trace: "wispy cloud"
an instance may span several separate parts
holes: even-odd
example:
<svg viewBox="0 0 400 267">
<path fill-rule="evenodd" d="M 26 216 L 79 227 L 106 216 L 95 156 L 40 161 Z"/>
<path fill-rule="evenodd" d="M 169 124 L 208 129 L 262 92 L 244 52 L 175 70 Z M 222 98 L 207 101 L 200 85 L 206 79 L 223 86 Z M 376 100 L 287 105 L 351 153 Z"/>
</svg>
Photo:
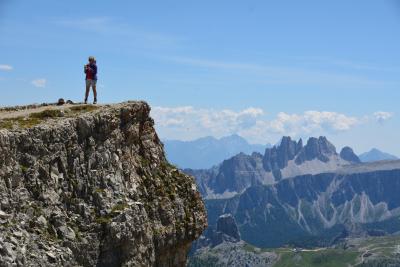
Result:
<svg viewBox="0 0 400 267">
<path fill-rule="evenodd" d="M 38 88 L 42 88 L 46 87 L 47 81 L 46 79 L 42 78 L 38 79 L 36 79 L 32 81 L 31 82 L 32 85 Z"/>
<path fill-rule="evenodd" d="M 178 64 L 182 64 L 200 68 L 214 69 L 220 71 L 226 71 L 237 72 L 243 76 L 244 74 L 256 75 L 261 83 L 268 84 L 291 84 L 298 85 L 302 84 L 323 86 L 328 87 L 334 86 L 338 88 L 359 88 L 400 85 L 400 82 L 395 82 L 383 80 L 375 80 L 363 75 L 347 74 L 339 73 L 334 71 L 330 71 L 317 69 L 310 69 L 306 67 L 291 67 L 271 65 L 264 65 L 252 63 L 223 61 L 185 57 L 166 57 L 165 59 Z"/>
<path fill-rule="evenodd" d="M 348 68 L 356 70 L 361 70 L 376 71 L 395 72 L 400 72 L 400 69 L 389 68 L 377 66 L 372 64 L 355 62 L 355 61 L 339 59 L 340 60 L 330 60 L 329 64 L 330 63 L 333 65 L 339 66 L 341 67 Z"/>
<path fill-rule="evenodd" d="M 0 70 L 3 71 L 9 71 L 13 70 L 13 67 L 10 65 L 4 64 L 0 64 Z"/>
<path fill-rule="evenodd" d="M 384 66 L 375 63 L 367 62 L 362 62 L 352 59 L 335 58 L 323 57 L 296 57 L 292 59 L 295 62 L 301 63 L 307 66 L 321 67 L 328 68 L 334 67 L 341 70 L 346 71 L 356 71 L 363 72 L 367 71 L 380 72 L 396 72 L 400 73 L 400 69 L 399 68 Z"/>
<path fill-rule="evenodd" d="M 273 131 L 282 134 L 288 133 L 290 135 L 308 134 L 314 132 L 322 130 L 329 131 L 347 131 L 360 122 L 358 118 L 335 112 L 321 111 L 306 111 L 302 114 L 290 114 L 282 112 L 278 113 L 277 117 L 273 120 L 271 122 L 268 128 Z"/>
<path fill-rule="evenodd" d="M 82 30 L 95 32 L 100 33 L 108 33 L 110 32 L 117 33 L 126 32 L 122 30 L 125 28 L 121 25 L 115 25 L 110 17 L 86 17 L 84 18 L 64 18 L 55 20 L 55 23 L 61 25 Z"/>
<path fill-rule="evenodd" d="M 288 135 L 294 137 L 303 137 L 317 135 L 336 134 L 348 131 L 361 124 L 366 122 L 361 118 L 355 117 L 340 113 L 327 111 L 306 111 L 303 113 L 293 113 L 291 114 L 283 112 L 278 113 L 273 119 L 269 120 L 266 119 L 258 120 L 254 126 L 248 129 L 242 129 L 239 133 L 250 140 L 262 141 L 271 140 L 271 136 L 279 137 L 284 135 Z"/>
<path fill-rule="evenodd" d="M 217 135 L 223 134 L 225 132 L 235 132 L 243 128 L 247 128 L 253 126 L 256 122 L 257 118 L 265 113 L 262 109 L 250 107 L 249 108 L 238 111 L 227 109 L 220 110 L 210 109 L 196 109 L 190 106 L 184 106 L 182 107 L 176 107 L 172 108 L 166 107 L 156 107 L 152 109 L 152 114 L 160 127 L 167 127 L 181 129 L 200 131 L 206 130 Z"/>
<path fill-rule="evenodd" d="M 98 34 L 110 36 L 121 36 L 126 38 L 125 42 L 137 44 L 146 44 L 152 46 L 160 45 L 165 46 L 177 45 L 182 39 L 172 35 L 140 29 L 119 19 L 111 17 L 102 16 L 100 17 L 70 18 L 55 19 L 54 23 L 62 26 Z"/>
<path fill-rule="evenodd" d="M 373 115 L 378 122 L 382 124 L 383 123 L 388 120 L 392 118 L 395 115 L 392 112 L 378 111 L 373 114 Z"/>
</svg>

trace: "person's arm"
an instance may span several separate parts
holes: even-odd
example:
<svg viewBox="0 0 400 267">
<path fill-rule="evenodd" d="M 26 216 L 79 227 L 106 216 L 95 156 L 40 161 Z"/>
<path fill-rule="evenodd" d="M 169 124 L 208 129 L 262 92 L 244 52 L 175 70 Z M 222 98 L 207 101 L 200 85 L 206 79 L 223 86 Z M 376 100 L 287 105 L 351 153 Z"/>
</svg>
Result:
<svg viewBox="0 0 400 267">
<path fill-rule="evenodd" d="M 93 65 L 92 68 L 92 72 L 94 76 L 97 75 L 97 65 Z"/>
</svg>

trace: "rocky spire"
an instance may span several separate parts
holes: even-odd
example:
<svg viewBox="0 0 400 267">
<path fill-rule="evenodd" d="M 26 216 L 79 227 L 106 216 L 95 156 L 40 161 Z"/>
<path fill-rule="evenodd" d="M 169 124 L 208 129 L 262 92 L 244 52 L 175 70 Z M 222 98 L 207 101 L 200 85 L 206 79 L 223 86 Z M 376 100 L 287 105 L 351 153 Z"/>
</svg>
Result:
<svg viewBox="0 0 400 267">
<path fill-rule="evenodd" d="M 277 170 L 282 169 L 287 166 L 288 160 L 293 160 L 296 155 L 298 151 L 298 146 L 299 144 L 292 140 L 289 136 L 284 136 L 281 141 L 280 145 L 278 147 L 274 146 L 273 148 L 268 148 L 266 149 L 263 161 L 264 169 L 268 171 L 273 171 Z"/>
<path fill-rule="evenodd" d="M 337 155 L 336 149 L 334 145 L 329 142 L 326 137 L 322 136 L 318 138 L 312 137 L 308 139 L 306 146 L 303 147 L 299 153 L 296 159 L 296 164 L 300 165 L 306 161 L 311 161 L 309 160 L 317 159 L 323 162 L 328 162 L 331 155 Z"/>
<path fill-rule="evenodd" d="M 217 231 L 218 231 L 231 237 L 239 241 L 240 239 L 240 235 L 236 222 L 234 218 L 231 214 L 223 214 L 218 218 L 217 225 Z"/>
<path fill-rule="evenodd" d="M 341 150 L 340 155 L 341 158 L 352 163 L 361 163 L 361 161 L 358 156 L 354 153 L 353 149 L 347 146 Z"/>
</svg>

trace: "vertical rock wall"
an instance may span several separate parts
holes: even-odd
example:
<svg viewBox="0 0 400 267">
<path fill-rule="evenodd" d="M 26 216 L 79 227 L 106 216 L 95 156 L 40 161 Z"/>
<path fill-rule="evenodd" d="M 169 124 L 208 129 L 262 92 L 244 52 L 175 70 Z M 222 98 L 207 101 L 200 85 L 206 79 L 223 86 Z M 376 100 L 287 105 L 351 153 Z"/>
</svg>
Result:
<svg viewBox="0 0 400 267">
<path fill-rule="evenodd" d="M 149 116 L 150 107 L 145 102 L 130 102 L 102 107 L 89 112 L 65 111 L 65 115 L 45 119 L 36 126 L 29 128 L 0 129 L 0 266 L 185 266 L 186 254 L 192 242 L 201 234 L 207 223 L 204 206 L 192 177 L 185 175 L 166 161 L 162 146 L 153 127 L 153 121 Z"/>
</svg>

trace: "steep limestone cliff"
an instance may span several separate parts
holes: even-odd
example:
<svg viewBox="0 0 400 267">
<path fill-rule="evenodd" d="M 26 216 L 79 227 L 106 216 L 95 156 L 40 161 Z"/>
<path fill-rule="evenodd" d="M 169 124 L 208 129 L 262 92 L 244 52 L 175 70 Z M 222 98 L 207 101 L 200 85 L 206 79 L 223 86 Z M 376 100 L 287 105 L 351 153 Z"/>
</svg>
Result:
<svg viewBox="0 0 400 267">
<path fill-rule="evenodd" d="M 99 107 L 87 106 L 40 107 L 28 114 L 20 108 L 0 118 L 0 266 L 184 266 L 191 243 L 201 234 L 207 223 L 204 206 L 192 177 L 185 175 L 166 161 L 161 143 L 153 127 L 153 121 L 149 116 L 150 107 L 145 102 L 129 102 L 120 104 Z"/>
</svg>

